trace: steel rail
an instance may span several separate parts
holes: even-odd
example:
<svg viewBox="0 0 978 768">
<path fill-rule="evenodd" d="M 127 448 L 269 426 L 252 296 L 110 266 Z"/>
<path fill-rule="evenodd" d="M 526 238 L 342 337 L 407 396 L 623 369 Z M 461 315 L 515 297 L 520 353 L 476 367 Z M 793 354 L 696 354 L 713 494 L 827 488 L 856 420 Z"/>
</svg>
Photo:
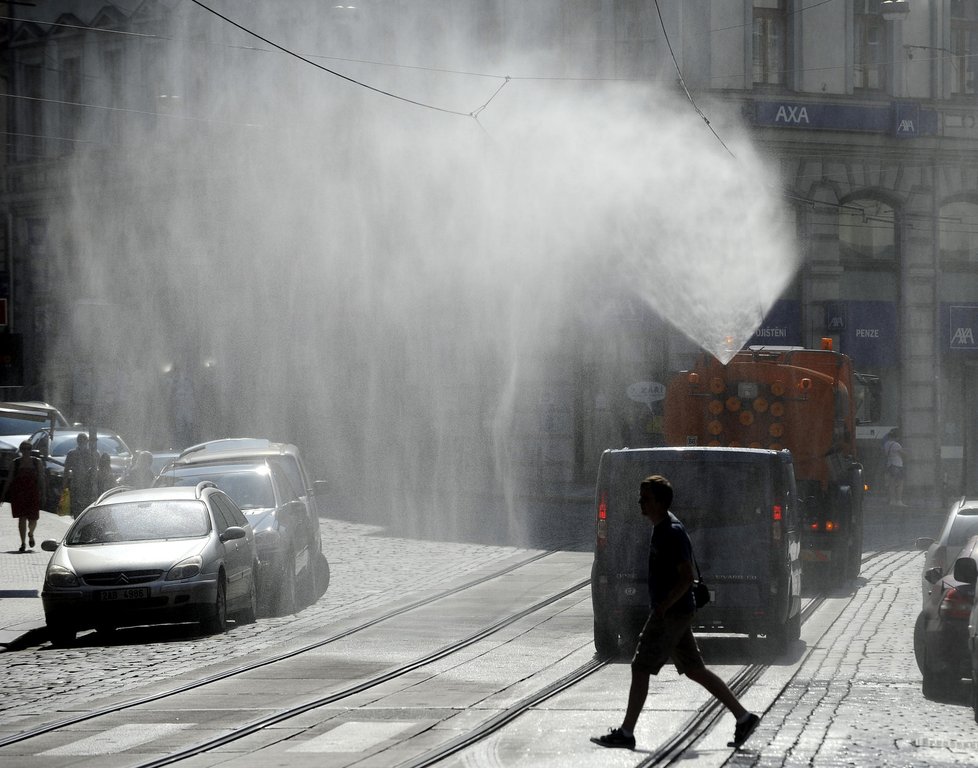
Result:
<svg viewBox="0 0 978 768">
<path fill-rule="evenodd" d="M 457 652 L 570 595 L 588 586 L 591 579 L 585 579 L 518 612 L 510 615 L 458 641 L 449 644 L 429 654 L 343 689 L 298 705 L 290 707 L 254 720 L 220 736 L 191 746 L 152 761 L 137 764 L 132 768 L 161 768 L 234 742 L 268 727 L 288 720 L 310 711 L 339 701 L 411 672 L 419 668 Z"/>
<path fill-rule="evenodd" d="M 435 594 L 406 604 L 353 627 L 300 647 L 197 679 L 161 692 L 114 704 L 92 711 L 70 716 L 1 738 L 0 748 L 28 740 L 76 724 L 112 714 L 179 694 L 292 658 L 327 645 L 411 611 L 465 591 L 506 575 L 540 559 L 552 555 L 555 550 L 540 552 L 504 568 Z"/>
</svg>

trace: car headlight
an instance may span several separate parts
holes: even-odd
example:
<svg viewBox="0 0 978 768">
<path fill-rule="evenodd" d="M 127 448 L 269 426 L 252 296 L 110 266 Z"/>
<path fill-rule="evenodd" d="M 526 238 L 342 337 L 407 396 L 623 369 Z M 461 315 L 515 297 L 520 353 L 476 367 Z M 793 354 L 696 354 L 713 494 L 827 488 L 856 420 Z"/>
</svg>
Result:
<svg viewBox="0 0 978 768">
<path fill-rule="evenodd" d="M 76 574 L 68 568 L 58 565 L 50 565 L 47 570 L 45 579 L 50 586 L 62 588 L 67 587 L 77 587 L 80 583 Z"/>
<path fill-rule="evenodd" d="M 202 558 L 199 556 L 192 556 L 173 566 L 166 575 L 166 581 L 179 580 L 190 578 L 196 576 L 201 572 L 202 564 Z"/>
</svg>

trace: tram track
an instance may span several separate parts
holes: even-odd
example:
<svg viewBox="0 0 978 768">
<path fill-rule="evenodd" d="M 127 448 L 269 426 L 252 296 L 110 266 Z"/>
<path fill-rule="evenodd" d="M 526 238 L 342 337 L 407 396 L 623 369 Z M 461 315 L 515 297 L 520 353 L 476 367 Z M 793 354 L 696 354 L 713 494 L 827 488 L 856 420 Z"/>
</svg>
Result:
<svg viewBox="0 0 978 768">
<path fill-rule="evenodd" d="M 211 739 L 198 742 L 160 758 L 134 764 L 132 768 L 161 768 L 225 746 L 274 725 L 281 724 L 306 713 L 338 702 L 451 655 L 585 588 L 590 579 L 583 579 L 565 588 L 435 651 L 325 695 L 262 716 Z M 423 599 L 417 600 L 347 630 L 287 652 L 253 662 L 155 694 L 66 718 L 0 739 L 0 748 L 47 734 L 80 723 L 153 702 L 304 654 L 400 615 L 500 577 L 554 553 L 544 551 L 501 570 Z M 614 661 L 595 657 L 558 679 L 545 685 L 455 738 L 401 764 L 398 768 L 418 768 L 433 765 L 461 752 L 502 729 L 527 711 L 576 684 Z M 640 762 L 638 766 L 667 765 L 677 761 L 684 752 L 696 746 L 713 728 L 724 712 L 723 706 L 711 698 L 699 708 L 670 739 Z M 747 692 L 771 665 L 767 664 L 749 664 L 736 671 L 727 683 L 738 697 Z M 908 556 L 906 552 L 880 551 L 865 555 L 862 567 L 872 565 L 868 577 Z M 822 594 L 814 596 L 803 606 L 802 623 L 807 622 L 829 597 Z"/>
<path fill-rule="evenodd" d="M 615 659 L 596 659 L 580 666 L 563 677 L 515 703 L 466 733 L 420 756 L 398 764 L 396 768 L 427 768 L 454 755 L 497 732 L 522 714 L 603 668 Z M 711 697 L 684 724 L 681 729 L 650 755 L 637 764 L 636 768 L 646 768 L 676 762 L 685 751 L 694 747 L 709 733 L 725 712 L 723 705 Z M 750 664 L 741 668 L 726 683 L 738 698 L 743 696 L 769 668 L 770 664 Z M 803 606 L 801 619 L 803 625 L 815 614 L 828 598 L 824 593 L 813 597 Z M 898 550 L 884 550 L 867 554 L 861 561 L 863 567 L 885 556 L 894 554 L 901 560 Z M 887 560 L 880 564 L 881 569 L 892 564 Z"/>
<path fill-rule="evenodd" d="M 0 749 L 87 721 L 158 701 L 293 658 L 328 645 L 412 611 L 429 605 L 512 573 L 521 568 L 554 554 L 554 550 L 539 552 L 508 566 L 429 596 L 401 605 L 374 618 L 311 643 L 210 675 L 155 693 L 64 718 L 0 738 Z"/>
</svg>

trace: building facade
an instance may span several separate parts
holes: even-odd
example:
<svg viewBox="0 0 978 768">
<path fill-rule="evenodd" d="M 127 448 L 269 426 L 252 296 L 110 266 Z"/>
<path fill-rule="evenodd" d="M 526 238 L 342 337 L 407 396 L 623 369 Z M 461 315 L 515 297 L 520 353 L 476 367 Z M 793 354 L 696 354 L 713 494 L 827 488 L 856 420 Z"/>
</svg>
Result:
<svg viewBox="0 0 978 768">
<path fill-rule="evenodd" d="M 802 268 L 751 342 L 817 346 L 825 336 L 881 384 L 883 409 L 864 429 L 867 447 L 892 427 L 900 426 L 909 455 L 908 487 L 948 495 L 978 490 L 978 388 L 972 385 L 978 365 L 978 0 L 582 0 L 531 3 L 470 1 L 439 4 L 392 2 L 340 7 L 316 28 L 333 49 L 353 58 L 364 40 L 384 39 L 386 55 L 396 60 L 407 36 L 431 38 L 433 54 L 468 50 L 466 63 L 493 69 L 513 47 L 532 49 L 549 76 L 601 80 L 654 80 L 688 92 L 691 109 L 722 103 L 737 105 L 762 152 L 775 160 L 802 251 Z M 125 410 L 104 404 L 124 400 L 125 383 L 89 373 L 72 358 L 76 353 L 104 368 L 121 364 L 92 350 L 93 327 L 115 310 L 93 283 L 91 261 L 108 255 L 72 252 L 58 233 L 70 159 L 79 148 L 101 145 L 107 167 L 135 149 L 116 140 L 135 121 L 144 140 L 167 146 L 167 113 L 178 96 L 183 108 L 215 103 L 220 87 L 198 60 L 173 61 L 159 53 L 174 30 L 221 49 L 221 67 L 247 66 L 248 51 L 232 50 L 228 29 L 185 2 L 76 2 L 17 8 L 3 25 L 0 111 L 7 137 L 2 163 L 0 290 L 7 302 L 5 391 L 9 397 L 49 397 L 75 413 L 104 406 L 108 418 Z M 583 333 L 582 342 L 559 363 L 560 384 L 538 386 L 559 395 L 529 399 L 525 451 L 528 473 L 555 487 L 589 480 L 601 448 L 617 444 L 655 444 L 662 431 L 649 391 L 687 363 L 695 350 L 661 318 L 633 308 L 625 296 L 609 326 Z M 68 305 L 53 285 L 77 285 Z M 464 44 L 438 47 L 447 38 Z M 598 384 L 609 367 L 615 376 Z"/>
</svg>

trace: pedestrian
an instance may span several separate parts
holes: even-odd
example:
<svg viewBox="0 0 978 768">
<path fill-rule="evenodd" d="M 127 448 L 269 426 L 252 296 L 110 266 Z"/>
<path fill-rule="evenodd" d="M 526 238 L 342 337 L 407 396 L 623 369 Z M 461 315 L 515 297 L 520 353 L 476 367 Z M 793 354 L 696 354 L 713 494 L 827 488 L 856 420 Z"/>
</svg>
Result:
<svg viewBox="0 0 978 768">
<path fill-rule="evenodd" d="M 691 541 L 683 525 L 669 510 L 674 495 L 669 480 L 659 475 L 651 475 L 640 484 L 639 506 L 642 513 L 653 525 L 649 548 L 648 577 L 651 611 L 640 635 L 631 666 L 631 680 L 626 709 L 621 726 L 590 740 L 599 746 L 635 749 L 634 730 L 648 694 L 650 675 L 655 674 L 671 659 L 679 673 L 698 683 L 729 709 L 736 718 L 734 738 L 730 745 L 740 747 L 755 729 L 761 717 L 744 708 L 722 679 L 705 666 L 691 629 L 696 607 L 693 596 L 694 567 Z"/>
<path fill-rule="evenodd" d="M 76 440 L 76 447 L 68 451 L 65 459 L 64 472 L 64 482 L 69 491 L 72 518 L 76 518 L 93 500 L 95 479 L 95 467 L 92 453 L 89 447 L 89 439 L 87 433 L 78 433 Z"/>
<path fill-rule="evenodd" d="M 110 457 L 108 453 L 100 453 L 97 466 L 96 475 L 96 481 L 97 495 L 100 495 L 106 491 L 116 486 L 116 480 L 112 469 Z"/>
<path fill-rule="evenodd" d="M 148 451 L 137 451 L 132 465 L 123 478 L 122 483 L 124 486 L 136 489 L 148 488 L 152 486 L 154 480 L 154 476 L 152 468 L 152 454 Z"/>
<path fill-rule="evenodd" d="M 28 547 L 32 548 L 36 545 L 34 535 L 45 490 L 45 475 L 44 466 L 41 460 L 31 455 L 32 445 L 28 440 L 19 445 L 19 455 L 14 459 L 0 497 L 10 503 L 13 517 L 18 520 L 18 525 L 21 542 L 19 552 L 26 552 Z"/>
<path fill-rule="evenodd" d="M 905 461 L 906 451 L 899 441 L 900 435 L 899 429 L 895 428 L 890 431 L 884 444 L 884 452 L 886 464 L 886 470 L 888 498 L 890 505 L 898 507 L 907 507 L 903 499 L 903 495 L 905 472 Z"/>
</svg>

